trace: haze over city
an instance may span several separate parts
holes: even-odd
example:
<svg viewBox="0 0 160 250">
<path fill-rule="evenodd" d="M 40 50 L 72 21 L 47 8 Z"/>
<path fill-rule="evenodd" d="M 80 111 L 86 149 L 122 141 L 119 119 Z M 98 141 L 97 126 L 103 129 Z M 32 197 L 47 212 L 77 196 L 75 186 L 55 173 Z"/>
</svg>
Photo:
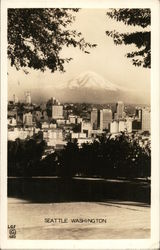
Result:
<svg viewBox="0 0 160 250">
<path fill-rule="evenodd" d="M 112 38 L 106 36 L 105 31 L 108 30 L 116 30 L 122 32 L 136 31 L 140 29 L 138 26 L 130 27 L 112 20 L 105 15 L 107 10 L 101 9 L 82 9 L 76 15 L 76 20 L 72 25 L 76 30 L 80 31 L 87 42 L 96 43 L 97 47 L 89 50 L 91 54 L 86 54 L 82 52 L 77 48 L 70 48 L 64 47 L 62 53 L 64 57 L 73 57 L 72 61 L 65 65 L 66 73 L 61 73 L 57 72 L 51 73 L 48 70 L 43 73 L 39 71 L 28 69 L 28 74 L 26 75 L 22 70 L 18 71 L 14 68 L 9 66 L 8 71 L 8 97 L 11 101 L 14 93 L 18 96 L 19 100 L 23 100 L 25 91 L 31 91 L 33 102 L 43 102 L 52 96 L 54 96 L 62 102 L 92 102 L 99 103 L 116 102 L 118 99 L 128 103 L 140 103 L 149 104 L 150 100 L 150 70 L 140 67 L 133 66 L 131 60 L 125 57 L 125 54 L 131 50 L 135 49 L 134 46 L 126 46 L 124 45 L 116 46 L 113 42 Z M 84 85 L 77 85 L 81 80 Z"/>
</svg>

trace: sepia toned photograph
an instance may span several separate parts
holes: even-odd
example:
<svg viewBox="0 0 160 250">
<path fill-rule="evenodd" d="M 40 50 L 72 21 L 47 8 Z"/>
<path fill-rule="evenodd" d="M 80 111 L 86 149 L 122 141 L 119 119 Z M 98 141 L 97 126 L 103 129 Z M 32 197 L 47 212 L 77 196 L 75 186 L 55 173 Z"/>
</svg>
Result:
<svg viewBox="0 0 160 250">
<path fill-rule="evenodd" d="M 150 33 L 151 14 L 150 9 L 60 9 L 8 9 L 8 56 L 10 64 L 8 64 L 8 225 L 16 225 L 16 235 L 8 233 L 9 239 L 14 236 L 18 239 L 100 239 L 150 238 L 150 199 L 151 165 L 150 111 L 150 68 L 151 64 Z"/>
<path fill-rule="evenodd" d="M 151 240 L 152 176 L 152 148 L 151 67 L 151 25 L 152 15 L 151 8 L 95 8 L 91 4 L 89 8 L 68 8 L 64 7 L 26 8 L 11 7 L 7 8 L 7 125 L 7 167 L 7 241 L 30 240 L 77 240 Z"/>
</svg>

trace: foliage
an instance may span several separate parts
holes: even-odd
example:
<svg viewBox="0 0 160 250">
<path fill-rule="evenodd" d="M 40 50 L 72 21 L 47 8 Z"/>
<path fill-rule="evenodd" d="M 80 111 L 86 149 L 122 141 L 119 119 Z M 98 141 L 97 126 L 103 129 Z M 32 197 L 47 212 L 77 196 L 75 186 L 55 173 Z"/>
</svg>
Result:
<svg viewBox="0 0 160 250">
<path fill-rule="evenodd" d="M 35 170 L 37 170 L 33 173 L 36 175 L 43 176 L 53 175 L 53 176 L 57 174 L 57 155 L 55 153 L 51 153 L 53 154 L 50 154 L 44 158 L 44 159 L 40 161 L 39 165 L 37 166 Z"/>
<path fill-rule="evenodd" d="M 64 150 L 63 149 L 60 155 L 59 154 L 59 159 L 60 171 L 60 175 L 64 177 L 70 177 L 74 176 L 77 172 L 78 171 L 79 159 L 79 148 L 76 140 L 72 143 L 73 142 L 68 142 Z"/>
<path fill-rule="evenodd" d="M 84 40 L 81 33 L 71 29 L 70 26 L 75 20 L 75 13 L 79 11 L 79 9 L 60 9 L 41 8 L 37 9 L 8 9 L 8 57 L 12 66 L 14 65 L 18 71 L 22 67 L 27 74 L 26 67 L 32 68 L 38 70 L 44 71 L 48 68 L 52 72 L 58 70 L 62 72 L 64 71 L 64 66 L 65 62 L 69 62 L 72 58 L 63 58 L 61 55 L 62 48 L 65 46 L 69 47 L 70 46 L 77 47 L 85 53 L 89 53 L 86 48 L 91 48 L 97 46 L 94 44 L 92 45 Z"/>
<path fill-rule="evenodd" d="M 96 139 L 92 144 L 84 143 L 80 149 L 76 140 L 73 142 L 69 142 L 62 151 L 52 153 L 42 160 L 42 156 L 44 151 L 45 145 L 43 141 L 32 139 L 25 141 L 20 141 L 19 139 L 14 142 L 8 141 L 8 175 L 20 175 L 24 176 L 29 175 L 58 175 L 66 179 L 77 175 L 80 176 L 94 176 L 106 178 L 112 178 L 123 177 L 128 178 L 145 177 L 149 177 L 151 173 L 151 151 L 149 145 L 144 148 L 140 147 L 136 138 L 131 138 L 127 135 L 122 133 L 114 138 L 110 136 L 103 136 Z"/>
<path fill-rule="evenodd" d="M 150 68 L 151 66 L 151 44 L 150 31 L 146 30 L 145 28 L 149 27 L 151 22 L 151 13 L 150 9 L 111 9 L 113 10 L 107 12 L 107 16 L 119 22 L 124 22 L 124 24 L 132 26 L 139 26 L 143 29 L 145 29 L 145 30 L 133 32 L 134 33 L 120 33 L 114 30 L 115 31 L 106 31 L 107 35 L 112 37 L 115 44 L 118 45 L 122 44 L 129 45 L 133 44 L 137 47 L 137 51 L 134 51 L 130 53 L 127 53 L 127 57 L 132 59 L 133 65 L 137 66 L 141 66 L 141 65 L 146 68 Z"/>
<path fill-rule="evenodd" d="M 8 175 L 20 175 L 24 176 L 28 175 L 32 175 L 32 172 L 33 168 L 39 164 L 41 158 L 44 151 L 45 146 L 45 142 L 42 140 L 37 142 L 36 140 L 32 139 L 24 141 L 19 140 L 21 139 L 16 139 L 16 141 L 8 141 Z"/>
<path fill-rule="evenodd" d="M 97 140 L 95 140 L 92 144 L 84 143 L 81 148 L 78 148 L 77 142 L 72 143 L 68 143 L 66 148 L 62 152 L 59 158 L 60 163 L 61 167 L 61 175 L 66 176 L 73 176 L 77 175 L 88 176 L 98 176 L 106 178 L 115 177 L 125 177 L 129 178 L 138 177 L 145 177 L 150 176 L 151 157 L 151 153 L 148 147 L 144 149 L 140 147 L 136 139 L 135 138 L 131 138 L 122 132 L 120 135 L 115 138 L 107 137 L 101 137 Z"/>
</svg>

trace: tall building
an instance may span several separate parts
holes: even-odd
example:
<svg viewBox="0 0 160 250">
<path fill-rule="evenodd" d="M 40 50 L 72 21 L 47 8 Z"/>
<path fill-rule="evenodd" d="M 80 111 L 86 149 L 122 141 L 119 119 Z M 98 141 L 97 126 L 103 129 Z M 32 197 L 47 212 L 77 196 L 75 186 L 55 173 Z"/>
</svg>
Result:
<svg viewBox="0 0 160 250">
<path fill-rule="evenodd" d="M 115 134 L 113 133 L 118 133 L 119 131 L 119 125 L 118 121 L 112 121 L 110 125 L 110 133 Z"/>
<path fill-rule="evenodd" d="M 132 131 L 132 124 L 133 120 L 130 118 L 129 117 L 126 121 L 126 131 L 129 133 L 133 132 Z"/>
<path fill-rule="evenodd" d="M 98 110 L 98 129 L 103 130 L 103 110 Z"/>
<path fill-rule="evenodd" d="M 126 131 L 126 124 L 124 120 L 120 120 L 119 123 L 119 132 L 123 132 Z"/>
<path fill-rule="evenodd" d="M 136 106 L 136 110 L 135 115 L 138 120 L 141 120 L 142 118 L 142 109 L 137 107 Z"/>
<path fill-rule="evenodd" d="M 23 124 L 27 126 L 32 126 L 33 124 L 33 120 L 31 112 L 23 114 Z"/>
<path fill-rule="evenodd" d="M 63 106 L 61 105 L 52 105 L 52 118 L 55 119 L 62 119 L 63 117 Z"/>
<path fill-rule="evenodd" d="M 18 98 L 14 93 L 13 98 L 13 102 L 14 104 L 18 103 Z"/>
<path fill-rule="evenodd" d="M 122 101 L 118 101 L 116 105 L 116 107 L 117 119 L 120 119 L 124 118 L 124 103 Z"/>
<path fill-rule="evenodd" d="M 81 133 L 86 133 L 86 136 L 89 137 L 91 136 L 92 127 L 91 123 L 86 121 L 82 121 L 81 124 Z"/>
<path fill-rule="evenodd" d="M 103 111 L 103 129 L 109 129 L 109 125 L 112 121 L 112 110 L 110 109 L 105 109 L 101 110 Z"/>
<path fill-rule="evenodd" d="M 31 94 L 28 90 L 25 94 L 25 100 L 26 104 L 31 104 Z"/>
<path fill-rule="evenodd" d="M 52 105 L 58 105 L 58 100 L 54 97 L 51 98 Z"/>
<path fill-rule="evenodd" d="M 143 108 L 142 111 L 142 130 L 145 131 L 150 131 L 151 130 L 151 126 L 150 122 L 151 124 L 150 110 L 146 108 Z"/>
<path fill-rule="evenodd" d="M 109 125 L 112 121 L 112 110 L 110 109 L 102 109 L 104 110 L 99 110 L 98 113 L 98 128 L 102 130 L 107 129 L 109 129 Z"/>
<path fill-rule="evenodd" d="M 94 108 L 93 110 L 92 108 L 91 115 L 91 121 L 92 129 L 95 130 L 98 128 L 98 110 Z"/>
</svg>

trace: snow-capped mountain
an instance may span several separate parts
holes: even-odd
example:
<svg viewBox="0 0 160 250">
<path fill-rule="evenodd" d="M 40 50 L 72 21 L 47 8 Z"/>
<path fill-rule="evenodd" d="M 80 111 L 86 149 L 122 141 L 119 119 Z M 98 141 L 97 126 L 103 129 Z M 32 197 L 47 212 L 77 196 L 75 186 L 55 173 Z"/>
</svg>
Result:
<svg viewBox="0 0 160 250">
<path fill-rule="evenodd" d="M 126 91 L 122 88 L 111 82 L 94 72 L 90 71 L 86 71 L 77 76 L 72 78 L 67 83 L 59 84 L 56 89 L 56 96 L 58 96 L 61 100 L 77 102 L 105 103 L 119 100 L 120 97 L 122 93 Z"/>
<path fill-rule="evenodd" d="M 113 103 L 119 101 L 117 100 L 121 100 L 125 102 L 134 103 L 143 103 L 143 99 L 141 95 L 141 93 L 127 89 L 121 86 L 119 86 L 111 82 L 94 72 L 90 71 L 86 71 L 75 77 L 74 77 L 67 82 L 64 82 L 60 84 L 54 84 L 53 82 L 53 86 L 49 89 L 43 89 L 41 96 L 46 99 L 50 96 L 54 96 L 62 102 L 76 102 L 99 103 L 107 103 L 111 102 Z M 37 94 L 39 97 L 40 93 L 40 89 Z M 144 96 L 144 104 L 145 102 L 145 94 Z"/>
<path fill-rule="evenodd" d="M 115 91 L 119 89 L 118 86 L 117 86 L 109 81 L 104 79 L 103 77 L 94 72 L 90 71 L 85 71 L 87 72 L 82 73 L 76 77 L 75 77 L 69 81 L 67 87 L 70 89 L 85 88 L 99 90 L 101 89 Z"/>
</svg>

